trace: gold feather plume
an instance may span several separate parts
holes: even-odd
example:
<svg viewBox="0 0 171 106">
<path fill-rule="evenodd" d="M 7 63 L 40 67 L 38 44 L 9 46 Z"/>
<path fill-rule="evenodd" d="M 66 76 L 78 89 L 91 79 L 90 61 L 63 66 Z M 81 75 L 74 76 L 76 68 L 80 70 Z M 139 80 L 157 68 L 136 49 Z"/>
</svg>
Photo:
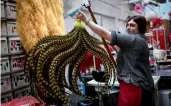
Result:
<svg viewBox="0 0 171 106">
<path fill-rule="evenodd" d="M 63 8 L 63 4 L 62 0 L 19 0 L 15 1 L 17 2 L 16 9 L 17 7 L 17 30 L 21 39 L 21 41 L 27 53 L 28 52 L 34 46 L 38 41 L 46 36 L 51 35 L 64 35 L 65 30 L 64 29 L 64 25 Z"/>
</svg>

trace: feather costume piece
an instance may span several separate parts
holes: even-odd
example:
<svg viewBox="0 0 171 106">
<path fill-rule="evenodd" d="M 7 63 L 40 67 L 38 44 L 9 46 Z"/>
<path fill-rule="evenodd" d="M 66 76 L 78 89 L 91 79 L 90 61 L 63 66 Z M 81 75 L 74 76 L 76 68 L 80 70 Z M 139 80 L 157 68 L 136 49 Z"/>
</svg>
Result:
<svg viewBox="0 0 171 106">
<path fill-rule="evenodd" d="M 34 45 L 38 42 L 38 41 L 46 36 L 51 35 L 63 35 L 64 33 L 64 27 L 63 8 L 63 4 L 62 0 L 17 0 L 17 6 L 16 4 L 17 10 L 17 30 L 21 39 L 21 41 L 27 53 Z"/>
</svg>

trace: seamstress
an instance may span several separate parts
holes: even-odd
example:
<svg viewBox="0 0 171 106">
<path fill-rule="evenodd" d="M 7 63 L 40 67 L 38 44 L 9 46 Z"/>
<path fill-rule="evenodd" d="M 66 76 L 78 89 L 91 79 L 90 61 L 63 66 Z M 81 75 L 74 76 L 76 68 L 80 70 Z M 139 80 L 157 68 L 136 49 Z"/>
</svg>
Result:
<svg viewBox="0 0 171 106">
<path fill-rule="evenodd" d="M 103 38 L 109 41 L 110 41 L 111 45 L 117 45 L 120 49 L 117 56 L 117 77 L 120 84 L 120 92 L 119 97 L 118 106 L 152 106 L 152 91 L 154 87 L 154 83 L 150 69 L 149 58 L 149 51 L 148 44 L 146 38 L 144 34 L 146 30 L 146 19 L 142 16 L 134 16 L 130 17 L 127 19 L 126 28 L 128 33 L 125 34 L 114 31 L 111 32 L 89 20 L 86 15 L 82 12 L 80 12 L 76 15 L 76 19 L 78 19 L 85 23 L 90 29 Z"/>
</svg>

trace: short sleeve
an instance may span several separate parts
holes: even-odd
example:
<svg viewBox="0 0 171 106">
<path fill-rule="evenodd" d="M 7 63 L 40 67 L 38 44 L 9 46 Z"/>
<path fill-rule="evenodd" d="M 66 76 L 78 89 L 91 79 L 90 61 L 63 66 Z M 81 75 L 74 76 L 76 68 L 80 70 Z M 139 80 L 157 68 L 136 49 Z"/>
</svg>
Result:
<svg viewBox="0 0 171 106">
<path fill-rule="evenodd" d="M 125 34 L 119 33 L 115 31 L 113 31 L 111 32 L 112 40 L 110 43 L 112 46 L 115 45 L 119 46 L 121 48 L 125 48 L 126 47 L 130 48 L 133 47 L 133 44 L 135 40 L 135 36 L 137 35 Z"/>
</svg>

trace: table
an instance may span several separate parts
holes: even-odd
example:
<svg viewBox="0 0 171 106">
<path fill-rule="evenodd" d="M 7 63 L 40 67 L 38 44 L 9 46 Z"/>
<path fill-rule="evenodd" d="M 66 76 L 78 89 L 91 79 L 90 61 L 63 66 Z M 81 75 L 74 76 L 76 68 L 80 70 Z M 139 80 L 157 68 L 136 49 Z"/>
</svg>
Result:
<svg viewBox="0 0 171 106">
<path fill-rule="evenodd" d="M 91 75 L 87 75 L 85 76 L 81 76 L 81 78 L 86 79 L 93 79 L 93 76 Z"/>
<path fill-rule="evenodd" d="M 161 65 L 171 65 L 171 59 L 167 59 L 166 61 L 161 60 L 156 62 L 158 63 L 156 64 Z"/>
<path fill-rule="evenodd" d="M 171 59 L 171 55 L 167 55 L 167 59 Z"/>
<path fill-rule="evenodd" d="M 106 85 L 105 84 L 104 82 L 98 82 L 93 79 L 94 80 L 92 80 L 86 83 L 90 86 L 95 86 L 95 90 L 97 91 L 101 91 L 102 87 Z M 115 87 L 119 87 L 119 83 L 116 79 L 114 83 L 114 87 L 115 88 L 111 89 L 112 88 L 106 89 L 104 93 L 109 94 L 107 93 L 111 94 L 109 93 L 115 93 L 119 92 L 119 89 Z M 109 86 L 113 86 L 113 78 L 111 78 L 111 80 L 109 84 Z"/>
<path fill-rule="evenodd" d="M 105 83 L 104 82 L 97 82 L 97 81 L 95 81 L 94 79 L 88 82 L 87 83 L 90 86 L 102 87 L 102 86 L 105 86 Z M 119 87 L 119 82 L 117 80 L 115 80 L 115 82 L 114 85 L 115 87 Z M 113 78 L 111 80 L 109 84 L 109 86 L 112 86 L 113 85 Z M 116 79 L 117 79 L 117 78 Z"/>
<path fill-rule="evenodd" d="M 100 87 L 105 86 L 105 83 L 103 82 L 98 82 L 93 79 L 94 80 L 92 80 L 86 83 L 90 86 Z M 160 78 L 160 76 L 153 76 L 154 84 L 154 85 L 158 84 L 158 82 Z M 119 82 L 116 80 L 115 79 L 114 87 L 119 87 Z M 113 84 L 113 77 L 112 80 L 109 84 L 109 86 L 112 86 Z M 117 78 L 116 77 L 116 79 L 117 79 Z"/>
</svg>

